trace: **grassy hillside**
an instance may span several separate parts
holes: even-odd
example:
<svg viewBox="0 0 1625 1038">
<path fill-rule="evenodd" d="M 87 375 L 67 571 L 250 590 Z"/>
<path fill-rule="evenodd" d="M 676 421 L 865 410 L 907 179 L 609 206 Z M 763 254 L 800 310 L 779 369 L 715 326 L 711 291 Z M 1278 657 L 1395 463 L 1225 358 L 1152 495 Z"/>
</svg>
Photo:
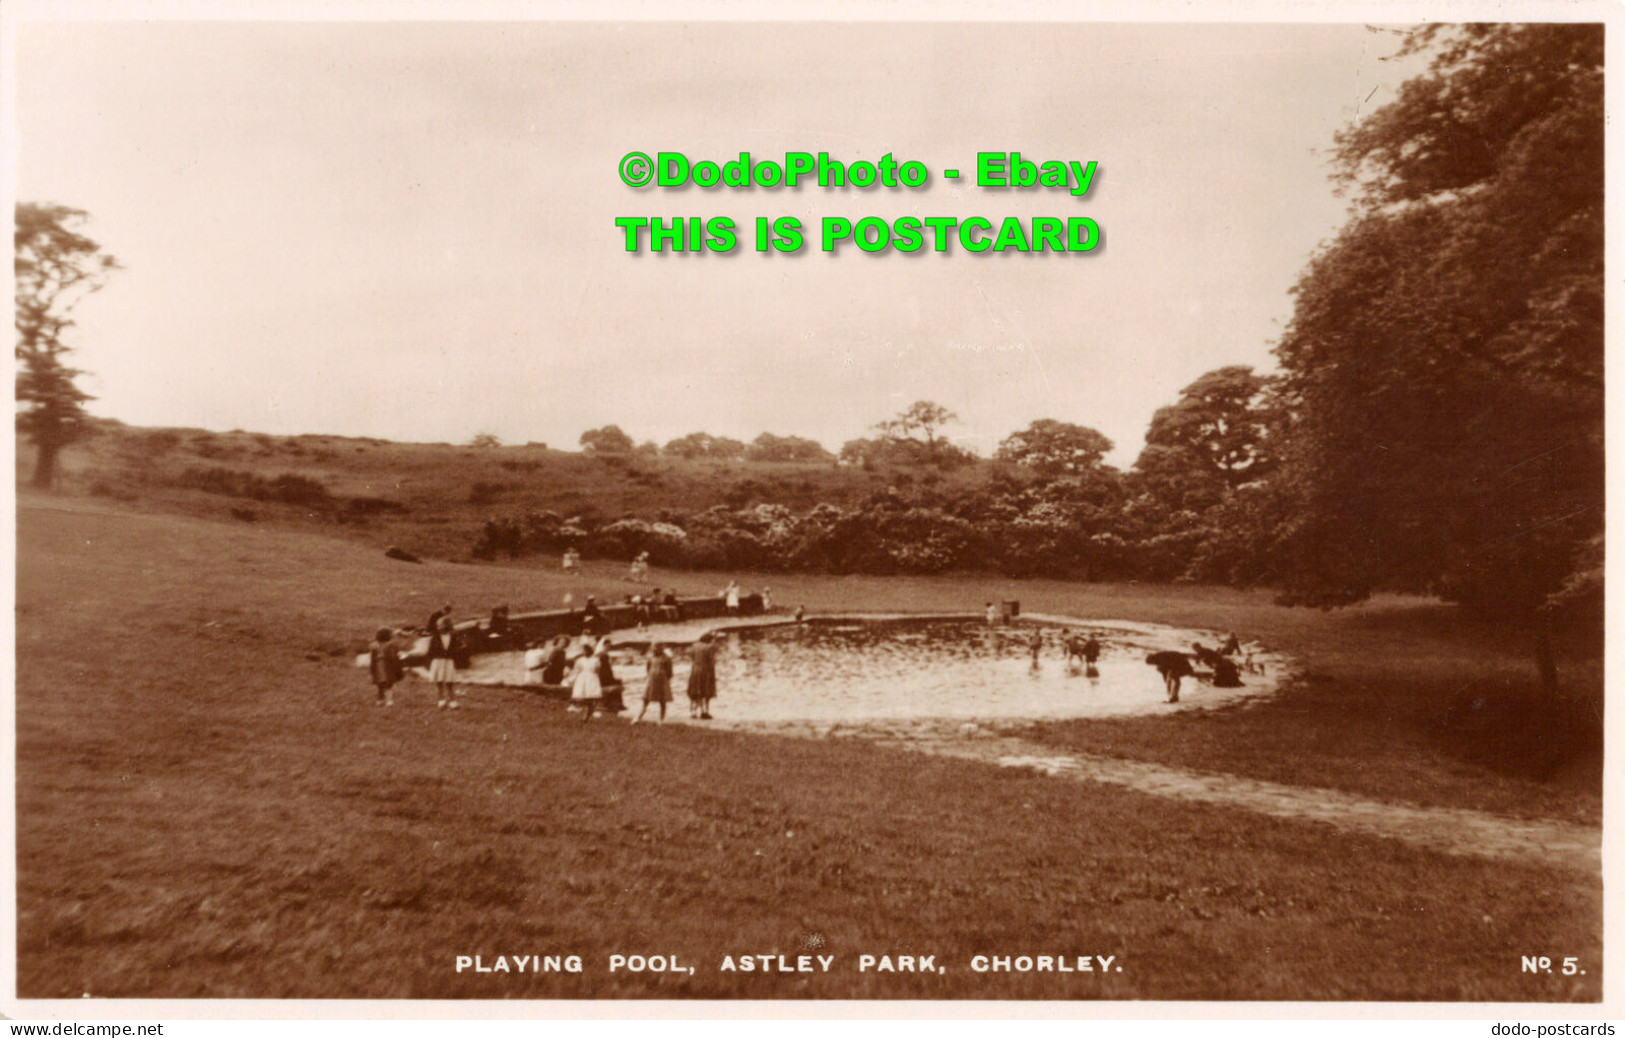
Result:
<svg viewBox="0 0 1625 1038">
<path fill-rule="evenodd" d="M 990 469 L 985 464 L 950 473 L 876 470 L 821 464 L 695 461 L 640 454 L 602 455 L 554 450 L 541 445 L 482 448 L 444 444 L 406 444 L 374 439 L 314 435 L 282 437 L 259 433 L 139 428 L 101 421 L 97 436 L 63 453 L 61 487 L 69 492 L 93 494 L 137 507 L 158 507 L 206 517 L 238 517 L 277 524 L 325 525 L 346 536 L 442 558 L 466 558 L 484 519 L 548 510 L 567 516 L 655 518 L 662 509 L 689 513 L 724 504 L 779 503 L 800 511 L 822 502 L 849 503 L 884 485 L 911 481 L 984 482 Z M 315 508 L 201 490 L 202 477 L 222 473 L 269 482 L 290 475 L 315 482 L 333 500 Z M 31 446 L 19 444 L 18 472 L 30 473 L 34 459 Z"/>
<path fill-rule="evenodd" d="M 407 684 L 395 711 L 380 711 L 347 654 L 380 622 L 413 622 L 448 597 L 464 616 L 505 600 L 518 609 L 622 588 L 619 566 L 590 563 L 578 578 L 539 568 L 395 563 L 369 545 L 294 529 L 175 514 L 166 490 L 140 503 L 26 494 L 19 508 L 17 644 L 18 992 L 24 997 L 130 996 L 1183 998 L 1564 1000 L 1600 997 L 1599 878 L 1439 855 L 1330 829 L 859 744 L 567 720 L 557 706 L 522 693 L 481 692 L 460 713 L 437 712 L 422 685 Z M 1050 732 L 1095 750 L 1510 813 L 1596 817 L 1596 782 L 1584 770 L 1538 780 L 1507 761 L 1467 759 L 1438 726 L 1458 688 L 1516 682 L 1527 666 L 1504 631 L 1462 624 L 1451 610 L 1394 599 L 1338 614 L 1278 609 L 1261 596 L 1214 589 L 1088 586 L 1034 580 L 774 577 L 776 599 L 820 608 L 935 609 L 1016 596 L 1030 609 L 1236 628 L 1300 655 L 1313 676 L 1274 703 L 1202 721 L 1171 717 Z M 967 969 L 977 954 L 1114 954 L 1122 973 L 992 976 Z M 515 976 L 455 972 L 456 954 L 582 954 L 584 973 Z M 836 954 L 831 974 L 781 977 L 720 971 L 724 954 Z M 608 954 L 675 954 L 697 972 L 657 977 L 607 973 Z M 935 954 L 946 974 L 858 974 L 857 954 Z M 1519 954 L 1579 955 L 1584 977 L 1521 975 Z M 725 577 L 656 573 L 655 579 L 696 590 Z"/>
</svg>

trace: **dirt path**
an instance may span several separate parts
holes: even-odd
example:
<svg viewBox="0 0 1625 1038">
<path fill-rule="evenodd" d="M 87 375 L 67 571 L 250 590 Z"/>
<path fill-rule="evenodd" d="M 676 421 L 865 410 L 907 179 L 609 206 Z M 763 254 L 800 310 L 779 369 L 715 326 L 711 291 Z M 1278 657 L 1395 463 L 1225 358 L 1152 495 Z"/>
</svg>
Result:
<svg viewBox="0 0 1625 1038">
<path fill-rule="evenodd" d="M 1066 780 L 1115 784 L 1144 793 L 1249 810 L 1285 819 L 1324 823 L 1341 830 L 1393 839 L 1433 851 L 1573 869 L 1593 875 L 1601 873 L 1600 830 L 1558 821 L 1526 821 L 1468 809 L 1420 807 L 1381 802 L 1330 789 L 1292 786 L 1228 775 L 1196 772 L 1154 764 L 1092 755 L 1063 754 L 984 725 L 938 721 L 834 726 L 798 724 L 736 726 L 808 737 L 855 737 L 906 750 L 1036 770 Z"/>
</svg>

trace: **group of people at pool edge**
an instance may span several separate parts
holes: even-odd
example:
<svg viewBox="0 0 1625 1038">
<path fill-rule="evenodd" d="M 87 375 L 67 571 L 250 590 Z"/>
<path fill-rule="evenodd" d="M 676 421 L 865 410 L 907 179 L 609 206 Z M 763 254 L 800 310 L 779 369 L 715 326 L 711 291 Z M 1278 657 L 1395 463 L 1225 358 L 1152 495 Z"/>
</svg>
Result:
<svg viewBox="0 0 1625 1038">
<path fill-rule="evenodd" d="M 609 635 L 594 634 L 603 617 L 591 595 L 581 615 L 583 632 L 573 655 L 571 636 L 560 635 L 544 643 L 529 643 L 524 659 L 530 683 L 566 692 L 572 706 L 587 722 L 601 712 L 611 716 L 624 710 L 620 696 L 625 685 L 614 673 Z M 425 627 L 428 637 L 424 660 L 441 709 L 458 709 L 459 697 L 456 685 L 457 651 L 449 604 L 432 614 Z M 686 689 L 691 719 L 712 720 L 710 705 L 716 694 L 716 648 L 711 631 L 701 633 L 690 648 L 691 666 Z M 645 685 L 641 705 L 632 723 L 641 723 L 653 703 L 662 723 L 673 700 L 674 662 L 670 646 L 655 640 L 644 655 Z M 401 680 L 406 670 L 389 628 L 380 628 L 367 656 L 379 706 L 393 706 L 393 686 Z M 1210 667 L 1214 687 L 1240 687 L 1240 668 L 1261 673 L 1248 652 L 1241 667 L 1230 658 L 1242 652 L 1234 632 L 1218 651 L 1196 643 L 1192 646 L 1196 660 Z M 1178 703 L 1182 679 L 1197 674 L 1185 652 L 1163 651 L 1150 653 L 1145 659 L 1163 678 L 1169 703 Z M 1085 637 L 1069 627 L 1060 638 L 1068 668 L 1080 661 L 1088 677 L 1096 677 L 1103 644 L 1092 629 Z M 637 624 L 644 628 L 664 601 L 657 588 L 653 596 L 638 599 Z M 508 631 L 507 607 L 494 608 L 490 622 L 476 629 L 486 636 L 501 636 Z M 1036 672 L 1044 644 L 1043 627 L 1035 626 L 1027 642 Z M 1008 622 L 1013 614 L 988 602 L 984 612 L 990 627 Z M 735 581 L 717 595 L 725 600 L 730 614 L 737 614 L 740 591 Z M 802 622 L 806 610 L 797 608 L 794 619 Z"/>
<path fill-rule="evenodd" d="M 591 634 L 583 634 L 577 654 L 570 656 L 571 637 L 558 636 L 545 645 L 526 652 L 526 668 L 542 686 L 568 688 L 571 706 L 582 713 L 582 721 L 588 721 L 599 712 L 619 713 L 622 682 L 616 677 L 610 653 L 611 639 L 606 635 L 595 639 Z M 716 695 L 715 648 L 707 631 L 690 648 L 691 665 L 686 691 L 692 719 L 711 720 L 710 704 Z M 651 704 L 658 705 L 658 721 L 664 722 L 673 694 L 674 663 L 669 646 L 652 641 L 644 658 L 646 679 L 641 708 L 632 723 L 641 722 Z"/>
<path fill-rule="evenodd" d="M 587 721 L 601 711 L 619 713 L 623 683 L 614 673 L 610 637 L 593 633 L 605 621 L 594 596 L 588 596 L 579 618 L 582 629 L 578 650 L 571 654 L 572 637 L 558 636 L 545 643 L 530 643 L 525 656 L 526 667 L 537 685 L 568 688 L 571 705 Z M 427 637 L 423 660 L 437 693 L 437 708 L 458 709 L 461 703 L 456 683 L 457 657 L 469 655 L 468 644 L 458 645 L 449 602 L 430 616 L 422 631 Z M 701 633 L 690 649 L 690 669 L 686 691 L 692 719 L 712 720 L 710 705 L 716 694 L 715 648 L 710 632 Z M 379 628 L 368 650 L 369 675 L 376 691 L 376 706 L 394 706 L 393 687 L 404 678 L 407 668 L 390 628 Z M 668 646 L 654 641 L 645 656 L 646 680 L 642 706 L 633 723 L 641 721 L 651 704 L 658 705 L 658 720 L 664 722 L 672 697 L 673 660 Z M 640 629 L 668 610 L 670 619 L 680 619 L 678 598 L 673 591 L 663 596 L 657 587 L 650 596 L 631 596 Z M 500 606 L 476 632 L 499 645 L 509 631 L 507 606 Z M 732 581 L 720 594 L 730 615 L 738 615 L 742 590 Z M 798 607 L 794 619 L 801 620 L 806 610 Z"/>
<path fill-rule="evenodd" d="M 428 635 L 426 654 L 428 678 L 436 687 L 438 709 L 456 709 L 460 706 L 456 688 L 454 626 L 450 615 L 452 608 L 449 603 L 431 615 L 423 631 Z M 393 687 L 403 679 L 406 669 L 395 641 L 395 632 L 388 628 L 379 628 L 368 651 L 370 677 L 377 693 L 375 705 L 394 706 Z"/>
</svg>

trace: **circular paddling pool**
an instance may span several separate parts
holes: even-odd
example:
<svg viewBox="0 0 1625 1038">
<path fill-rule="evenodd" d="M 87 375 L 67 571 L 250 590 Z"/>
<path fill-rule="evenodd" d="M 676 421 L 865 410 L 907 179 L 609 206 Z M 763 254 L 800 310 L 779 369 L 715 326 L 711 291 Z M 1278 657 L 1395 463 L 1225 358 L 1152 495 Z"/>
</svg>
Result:
<svg viewBox="0 0 1625 1038">
<path fill-rule="evenodd" d="M 1226 637 L 1218 632 L 1115 621 L 1072 624 L 1080 640 L 1092 631 L 1103 646 L 1095 675 L 1067 661 L 1062 641 L 1069 628 L 1056 623 L 1028 622 L 992 628 L 980 621 L 823 621 L 810 623 L 732 629 L 719 632 L 717 720 L 758 721 L 849 721 L 939 718 L 1039 718 L 1113 716 L 1210 707 L 1273 691 L 1289 664 L 1283 657 L 1246 642 L 1238 663 L 1249 653 L 1261 672 L 1242 671 L 1243 688 L 1217 688 L 1202 678 L 1186 678 L 1178 706 L 1166 703 L 1162 678 L 1144 659 L 1150 651 L 1190 651 L 1193 641 L 1215 648 Z M 481 655 L 460 680 L 475 684 L 525 684 L 522 653 Z M 642 653 L 629 647 L 615 654 L 615 672 L 626 683 L 625 702 L 635 709 L 642 696 Z M 686 716 L 687 650 L 675 645 L 674 714 Z M 1035 629 L 1044 640 L 1035 666 L 1030 644 Z M 615 637 L 628 643 L 640 638 L 635 631 L 621 631 Z"/>
</svg>

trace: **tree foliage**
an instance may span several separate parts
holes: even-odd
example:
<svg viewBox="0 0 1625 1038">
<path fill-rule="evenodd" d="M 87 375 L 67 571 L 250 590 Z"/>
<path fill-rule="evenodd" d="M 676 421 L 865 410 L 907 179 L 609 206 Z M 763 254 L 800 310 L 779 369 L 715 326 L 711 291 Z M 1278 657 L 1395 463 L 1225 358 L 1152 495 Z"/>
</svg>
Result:
<svg viewBox="0 0 1625 1038">
<path fill-rule="evenodd" d="M 862 465 L 871 469 L 880 459 L 882 441 L 860 437 L 845 441 L 838 454 L 838 460 L 847 465 Z"/>
<path fill-rule="evenodd" d="M 665 455 L 686 459 L 739 460 L 745 456 L 746 446 L 742 441 L 727 437 L 718 437 L 702 432 L 695 432 L 668 442 L 662 450 Z"/>
<path fill-rule="evenodd" d="M 86 212 L 58 205 L 18 202 L 15 213 L 15 325 L 18 335 L 15 355 L 20 365 L 16 385 L 19 431 L 26 433 L 39 449 L 32 484 L 46 487 L 53 482 L 59 450 L 88 434 L 88 417 L 82 405 L 93 398 L 76 385 L 75 379 L 84 372 L 66 363 L 71 349 L 62 336 L 74 324 L 69 315 L 86 296 L 99 290 L 119 264 L 95 242 L 78 231 L 87 218 Z"/>
<path fill-rule="evenodd" d="M 755 439 L 745 451 L 746 460 L 772 462 L 796 462 L 809 463 L 828 462 L 834 460 L 834 456 L 819 443 L 811 439 L 792 435 L 782 436 L 764 432 Z"/>
<path fill-rule="evenodd" d="M 995 458 L 1030 467 L 1046 475 L 1077 474 L 1101 467 L 1105 455 L 1114 448 L 1113 442 L 1095 429 L 1052 419 L 1040 419 L 1033 422 L 1025 429 L 1012 433 L 1001 442 L 995 453 Z"/>
<path fill-rule="evenodd" d="M 1409 44 L 1433 54 L 1429 72 L 1407 83 L 1396 101 L 1337 137 L 1338 176 L 1356 195 L 1354 216 L 1334 241 L 1316 256 L 1297 287 L 1295 316 L 1276 351 L 1284 373 L 1281 399 L 1294 417 L 1283 485 L 1294 497 L 1288 601 L 1335 604 L 1361 600 L 1376 586 L 1431 591 L 1486 609 L 1527 613 L 1560 589 L 1587 586 L 1580 576 L 1603 521 L 1603 31 L 1580 23 L 1430 27 Z"/>
<path fill-rule="evenodd" d="M 587 430 L 580 435 L 579 442 L 583 449 L 594 453 L 611 454 L 630 453 L 634 448 L 635 444 L 632 438 L 617 425 L 610 424 L 597 429 Z"/>
<path fill-rule="evenodd" d="M 1154 413 L 1147 433 L 1146 444 L 1134 466 L 1141 484 L 1172 508 L 1202 510 L 1223 503 L 1239 486 L 1266 478 L 1275 467 L 1280 435 L 1278 415 L 1269 394 L 1271 380 L 1246 366 L 1230 366 L 1208 372 L 1183 389 L 1178 401 Z"/>
<path fill-rule="evenodd" d="M 938 430 L 950 422 L 957 421 L 957 415 L 946 407 L 929 401 L 917 401 L 896 416 L 876 424 L 875 428 L 885 438 L 894 440 L 915 439 L 931 449 L 938 441 Z"/>
<path fill-rule="evenodd" d="M 948 469 L 973 460 L 974 455 L 943 437 L 940 430 L 959 418 L 948 408 L 930 401 L 917 401 L 894 417 L 878 423 L 873 427 L 879 435 L 872 439 L 857 439 L 843 445 L 841 460 L 871 464 L 879 462 L 907 465 L 929 464 Z"/>
</svg>

